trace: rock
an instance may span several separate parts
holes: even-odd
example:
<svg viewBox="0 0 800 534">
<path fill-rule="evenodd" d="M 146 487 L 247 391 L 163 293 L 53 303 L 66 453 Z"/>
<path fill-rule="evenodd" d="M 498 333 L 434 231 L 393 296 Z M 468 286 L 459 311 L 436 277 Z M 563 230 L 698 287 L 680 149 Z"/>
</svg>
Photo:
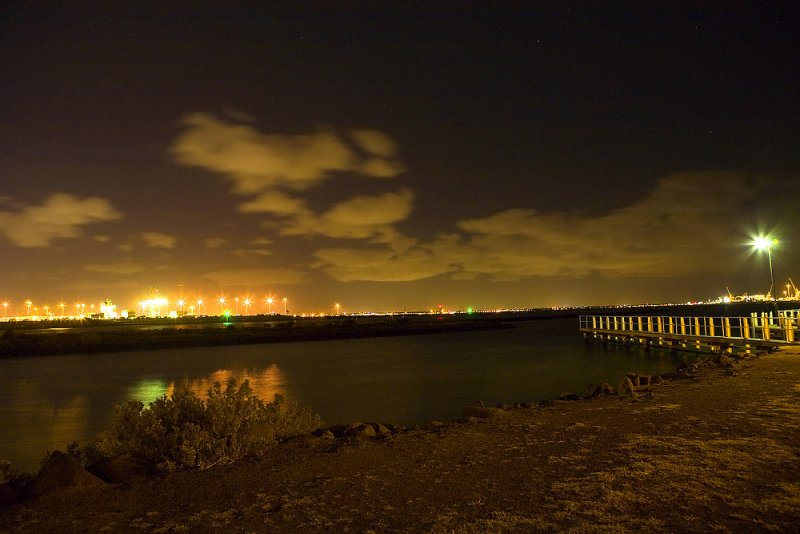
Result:
<svg viewBox="0 0 800 534">
<path fill-rule="evenodd" d="M 368 424 L 360 424 L 359 426 L 346 430 L 344 434 L 345 437 L 350 437 L 360 439 L 374 437 L 376 434 L 375 430 L 372 425 Z"/>
<path fill-rule="evenodd" d="M 326 429 L 322 429 L 322 430 L 317 437 L 323 440 L 334 440 L 335 436 L 331 431 Z"/>
<path fill-rule="evenodd" d="M 598 385 L 594 385 L 590 386 L 590 390 L 589 397 L 594 398 L 606 396 L 613 396 L 617 394 L 614 387 L 609 384 L 604 382 Z"/>
<path fill-rule="evenodd" d="M 691 367 L 686 364 L 682 364 L 676 369 L 675 374 L 675 379 L 686 379 L 691 378 L 693 373 L 697 369 Z"/>
<path fill-rule="evenodd" d="M 121 483 L 136 479 L 146 478 L 152 474 L 152 470 L 148 468 L 145 464 L 139 461 L 130 453 L 125 453 L 113 458 L 104 458 L 87 466 L 87 471 L 92 474 L 109 483 Z"/>
<path fill-rule="evenodd" d="M 495 406 L 499 409 L 507 411 L 512 409 L 512 406 L 506 403 L 499 403 Z"/>
<path fill-rule="evenodd" d="M 501 409 L 476 405 L 474 403 L 464 407 L 463 416 L 466 418 L 472 417 L 481 418 L 491 418 L 505 413 L 505 411 Z"/>
<path fill-rule="evenodd" d="M 640 388 L 634 384 L 633 380 L 628 376 L 626 375 L 621 381 L 617 389 L 618 395 L 622 396 L 627 395 L 635 397 L 638 396 L 637 391 Z"/>
<path fill-rule="evenodd" d="M 556 398 L 556 400 L 567 401 L 571 401 L 580 400 L 583 398 L 582 397 L 576 394 L 572 393 L 562 393 Z"/>
<path fill-rule="evenodd" d="M 351 422 L 353 423 L 332 426 L 326 429 L 332 433 L 336 438 L 344 437 L 350 432 L 364 424 L 360 422 Z"/>
<path fill-rule="evenodd" d="M 445 426 L 445 423 L 442 422 L 437 420 L 430 420 L 425 426 L 426 429 L 433 429 L 440 428 Z"/>
<path fill-rule="evenodd" d="M 62 451 L 53 451 L 31 484 L 31 495 L 37 496 L 52 490 L 65 487 L 85 487 L 105 484 L 102 480 L 83 469 L 79 462 Z"/>
<path fill-rule="evenodd" d="M 555 401 L 551 399 L 546 399 L 537 403 L 537 406 L 543 408 L 553 406 L 555 403 Z"/>
<path fill-rule="evenodd" d="M 377 435 L 388 435 L 392 434 L 392 432 L 389 428 L 384 425 L 380 423 L 373 423 L 372 425 L 374 430 Z"/>
<path fill-rule="evenodd" d="M 734 367 L 735 363 L 734 359 L 727 354 L 721 353 L 722 354 L 715 355 L 713 359 L 714 363 L 719 367 L 730 368 Z"/>
</svg>

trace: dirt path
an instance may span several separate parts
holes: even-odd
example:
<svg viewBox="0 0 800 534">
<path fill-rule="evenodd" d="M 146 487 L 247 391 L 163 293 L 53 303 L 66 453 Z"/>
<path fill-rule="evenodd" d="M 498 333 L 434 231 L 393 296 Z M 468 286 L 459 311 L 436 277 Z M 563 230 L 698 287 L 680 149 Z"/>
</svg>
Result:
<svg viewBox="0 0 800 534">
<path fill-rule="evenodd" d="M 0 514 L 0 531 L 79 532 L 93 531 L 124 532 L 404 531 L 463 532 L 600 531 L 798 531 L 800 523 L 800 353 L 781 353 L 741 362 L 735 370 L 705 369 L 692 379 L 667 383 L 638 399 L 603 398 L 588 401 L 556 402 L 550 407 L 514 410 L 480 422 L 452 424 L 401 433 L 384 440 L 322 441 L 281 445 L 270 459 L 200 472 L 176 474 L 161 480 L 127 486 L 60 490 Z"/>
</svg>

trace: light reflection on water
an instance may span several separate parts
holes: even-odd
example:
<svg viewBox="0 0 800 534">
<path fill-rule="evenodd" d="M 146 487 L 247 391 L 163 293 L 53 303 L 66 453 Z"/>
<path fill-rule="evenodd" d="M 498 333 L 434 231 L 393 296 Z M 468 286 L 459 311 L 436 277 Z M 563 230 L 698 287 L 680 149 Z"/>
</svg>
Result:
<svg viewBox="0 0 800 534">
<path fill-rule="evenodd" d="M 291 396 L 286 386 L 286 380 L 278 365 L 272 364 L 263 369 L 220 369 L 205 377 L 193 378 L 186 376 L 168 385 L 165 392 L 169 397 L 176 391 L 191 391 L 204 399 L 214 383 L 220 383 L 223 389 L 231 378 L 235 379 L 238 385 L 247 380 L 253 393 L 263 400 L 272 401 L 276 395 L 282 395 L 286 401 L 292 401 Z"/>
<path fill-rule="evenodd" d="M 525 322 L 510 330 L 331 341 L 174 349 L 120 353 L 46 357 L 0 361 L 0 459 L 10 459 L 20 470 L 35 471 L 42 449 L 63 449 L 70 440 L 85 443 L 108 422 L 113 406 L 134 398 L 146 403 L 173 391 L 190 390 L 204 397 L 214 382 L 248 380 L 256 395 L 270 402 L 276 394 L 316 410 L 328 424 L 359 420 L 412 424 L 432 419 L 451 420 L 460 417 L 464 405 L 478 398 L 488 403 L 542 400 L 567 391 L 583 393 L 588 384 L 607 381 L 616 386 L 623 373 L 632 370 L 653 374 L 669 371 L 694 355 L 674 355 L 656 351 L 647 353 L 635 348 L 585 344 L 577 331 L 577 319 Z"/>
</svg>

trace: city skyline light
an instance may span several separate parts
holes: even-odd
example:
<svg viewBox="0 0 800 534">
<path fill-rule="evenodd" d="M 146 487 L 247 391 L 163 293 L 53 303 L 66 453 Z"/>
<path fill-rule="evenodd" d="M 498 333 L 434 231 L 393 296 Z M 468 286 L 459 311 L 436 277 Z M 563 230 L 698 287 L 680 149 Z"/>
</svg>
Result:
<svg viewBox="0 0 800 534">
<path fill-rule="evenodd" d="M 722 294 L 765 294 L 768 260 L 774 269 L 774 294 L 800 272 L 800 100 L 796 95 L 800 59 L 800 9 L 789 3 L 587 5 L 381 8 L 329 6 L 318 9 L 210 2 L 197 6 L 75 6 L 13 2 L 1 8 L 4 62 L 0 68 L 0 268 L 0 300 L 4 314 L 67 314 L 111 299 L 118 309 L 135 309 L 154 287 L 186 314 L 319 312 L 412 310 L 517 308 L 698 301 Z M 781 244 L 768 255 L 751 251 L 752 234 L 775 237 Z"/>
</svg>

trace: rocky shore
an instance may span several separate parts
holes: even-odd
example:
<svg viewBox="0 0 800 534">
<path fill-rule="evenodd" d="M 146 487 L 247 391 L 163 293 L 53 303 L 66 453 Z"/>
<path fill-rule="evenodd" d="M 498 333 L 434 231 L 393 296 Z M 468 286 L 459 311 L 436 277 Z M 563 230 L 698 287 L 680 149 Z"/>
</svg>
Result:
<svg viewBox="0 0 800 534">
<path fill-rule="evenodd" d="M 722 355 L 658 378 L 629 373 L 616 388 L 608 384 L 593 385 L 586 395 L 569 394 L 535 405 L 467 406 L 462 422 L 432 422 L 424 427 L 405 429 L 377 423 L 356 423 L 327 428 L 282 442 L 269 458 L 200 471 L 177 473 L 157 479 L 141 478 L 109 484 L 75 467 L 65 455 L 56 455 L 31 486 L 38 496 L 0 511 L 0 532 L 45 532 L 348 531 L 517 532 L 546 531 L 796 531 L 800 520 L 800 351 L 785 351 L 737 360 Z"/>
</svg>

